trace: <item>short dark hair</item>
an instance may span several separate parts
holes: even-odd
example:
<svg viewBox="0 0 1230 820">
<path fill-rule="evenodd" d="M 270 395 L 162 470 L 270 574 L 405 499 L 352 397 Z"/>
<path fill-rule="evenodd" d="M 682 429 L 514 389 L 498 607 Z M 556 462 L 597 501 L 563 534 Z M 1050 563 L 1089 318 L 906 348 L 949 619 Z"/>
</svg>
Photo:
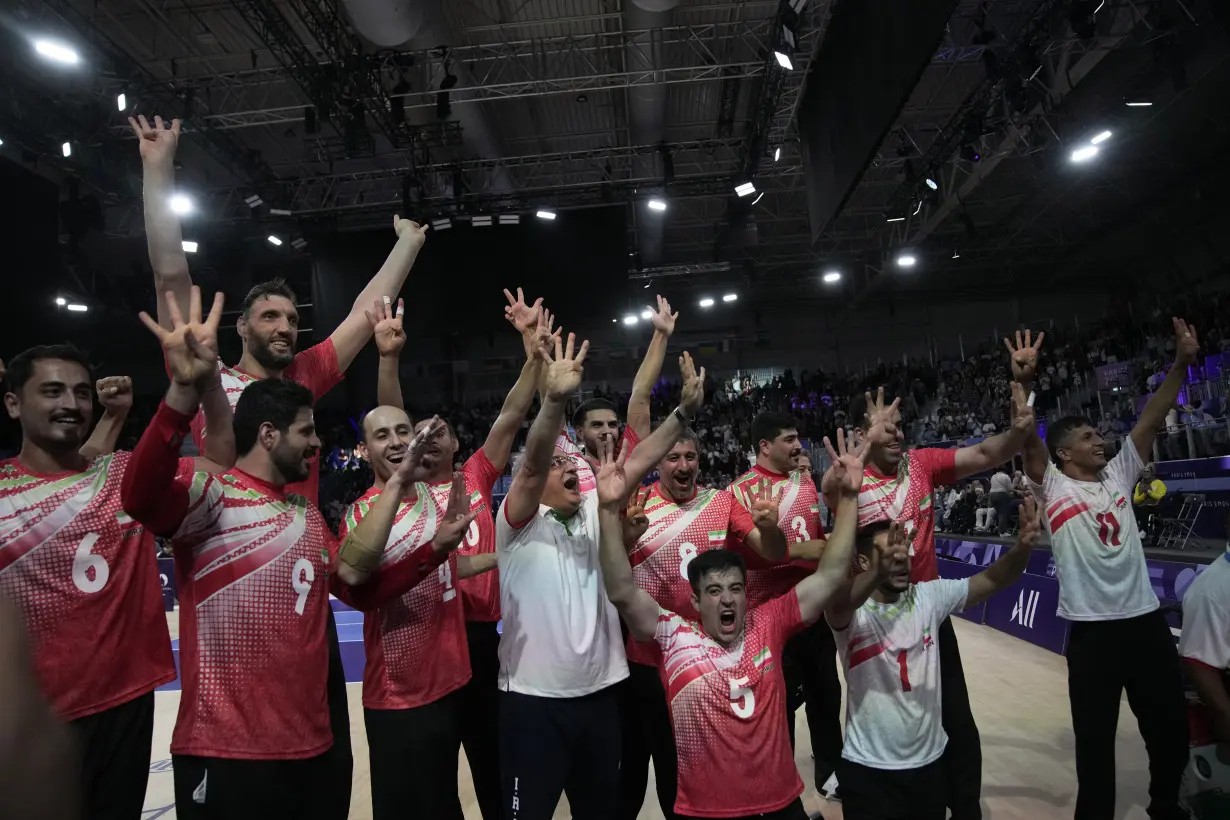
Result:
<svg viewBox="0 0 1230 820">
<path fill-rule="evenodd" d="M 246 455 L 255 447 L 261 425 L 268 422 L 281 432 L 286 432 L 304 407 L 311 408 L 314 402 L 313 394 L 309 389 L 292 381 L 281 379 L 264 379 L 252 383 L 244 389 L 234 409 L 233 426 L 237 454 Z"/>
<path fill-rule="evenodd" d="M 594 398 L 583 402 L 577 407 L 573 414 L 572 425 L 574 429 L 580 429 L 584 424 L 587 416 L 590 412 L 598 410 L 608 410 L 614 412 L 618 420 L 618 411 L 615 405 L 611 402 L 605 399 L 599 398 Z"/>
<path fill-rule="evenodd" d="M 773 441 L 785 430 L 798 428 L 799 424 L 795 418 L 783 412 L 766 410 L 757 414 L 752 421 L 750 428 L 751 444 L 754 450 L 759 451 L 759 442 L 763 440 Z"/>
<path fill-rule="evenodd" d="M 857 530 L 855 538 L 855 547 L 858 554 L 870 555 L 874 548 L 874 540 L 877 535 L 890 529 L 892 522 L 886 518 L 872 522 Z"/>
<path fill-rule="evenodd" d="M 699 452 L 700 446 L 698 435 L 691 427 L 684 427 L 677 436 L 674 444 L 678 444 L 686 442 L 692 443 Z"/>
<path fill-rule="evenodd" d="M 1049 426 L 1047 432 L 1046 443 L 1049 454 L 1052 460 L 1058 467 L 1062 465 L 1057 451 L 1066 444 L 1067 440 L 1075 429 L 1085 426 L 1094 427 L 1088 418 L 1082 416 L 1070 415 L 1061 418 Z"/>
<path fill-rule="evenodd" d="M 242 316 L 248 317 L 250 309 L 255 302 L 270 296 L 282 296 L 297 306 L 297 296 L 284 279 L 278 278 L 257 284 L 249 290 L 242 303 Z"/>
<path fill-rule="evenodd" d="M 16 355 L 8 362 L 5 379 L 11 392 L 19 393 L 26 382 L 32 378 L 36 363 L 42 360 L 62 360 L 80 364 L 87 372 L 87 377 L 92 379 L 92 369 L 86 353 L 70 343 L 48 345 L 41 345 L 29 348 Z"/>
<path fill-rule="evenodd" d="M 737 569 L 746 583 L 746 565 L 744 559 L 736 552 L 722 548 L 708 550 L 699 554 L 688 563 L 688 579 L 694 593 L 699 596 L 701 580 L 708 574 L 712 572 L 723 572 L 730 569 Z"/>
</svg>

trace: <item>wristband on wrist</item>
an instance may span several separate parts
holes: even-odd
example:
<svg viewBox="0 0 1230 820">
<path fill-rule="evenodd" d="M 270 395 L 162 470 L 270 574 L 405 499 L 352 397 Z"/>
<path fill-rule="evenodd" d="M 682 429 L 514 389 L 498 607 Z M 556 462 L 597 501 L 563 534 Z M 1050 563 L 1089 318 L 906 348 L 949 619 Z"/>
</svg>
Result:
<svg viewBox="0 0 1230 820">
<path fill-rule="evenodd" d="M 675 408 L 672 414 L 679 422 L 685 428 L 689 426 L 690 420 L 683 411 L 681 406 Z"/>
</svg>

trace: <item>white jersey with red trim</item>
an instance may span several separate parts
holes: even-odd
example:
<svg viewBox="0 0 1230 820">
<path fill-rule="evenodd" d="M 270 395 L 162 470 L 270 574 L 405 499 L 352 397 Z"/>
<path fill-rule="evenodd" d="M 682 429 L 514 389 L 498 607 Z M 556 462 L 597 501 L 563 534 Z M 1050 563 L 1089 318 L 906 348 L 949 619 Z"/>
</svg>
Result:
<svg viewBox="0 0 1230 820">
<path fill-rule="evenodd" d="M 1143 547 L 1131 503 L 1132 490 L 1143 466 L 1135 445 L 1126 439 L 1119 453 L 1099 474 L 1096 482 L 1081 481 L 1068 477 L 1048 462 L 1042 485 L 1030 481 L 1033 491 L 1043 504 L 1060 587 L 1058 616 L 1074 621 L 1095 621 L 1127 619 L 1156 610 L 1160 603 L 1151 586 Z"/>
<path fill-rule="evenodd" d="M 1179 649 L 1180 655 L 1186 660 L 1198 663 L 1221 672 L 1230 672 L 1230 550 L 1207 566 L 1188 589 L 1183 598 L 1183 623 Z"/>
<path fill-rule="evenodd" d="M 895 602 L 887 605 L 868 599 L 854 614 L 847 628 L 833 631 L 848 690 L 845 737 L 842 756 L 855 763 L 878 769 L 899 770 L 923 767 L 942 757 L 948 739 L 942 724 L 940 662 L 938 635 L 941 622 L 965 606 L 969 584 L 968 579 L 931 581 L 913 585 Z"/>
</svg>

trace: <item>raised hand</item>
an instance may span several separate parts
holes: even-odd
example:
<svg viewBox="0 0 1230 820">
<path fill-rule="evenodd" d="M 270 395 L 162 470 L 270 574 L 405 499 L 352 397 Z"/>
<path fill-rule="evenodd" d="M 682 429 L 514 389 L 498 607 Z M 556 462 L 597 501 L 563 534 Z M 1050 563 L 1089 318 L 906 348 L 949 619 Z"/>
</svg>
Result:
<svg viewBox="0 0 1230 820">
<path fill-rule="evenodd" d="M 403 219 L 395 213 L 393 223 L 395 232 L 399 239 L 409 237 L 413 245 L 417 248 L 421 248 L 425 242 L 426 233 L 429 228 L 429 223 L 420 224 L 408 219 Z"/>
<path fill-rule="evenodd" d="M 668 337 L 673 333 L 678 316 L 678 312 L 672 313 L 670 304 L 663 296 L 657 295 L 657 310 L 652 313 L 650 320 L 655 330 Z"/>
<path fill-rule="evenodd" d="M 877 389 L 874 401 L 870 392 L 865 392 L 866 412 L 867 416 L 866 423 L 868 431 L 877 426 L 882 426 L 895 437 L 896 431 L 896 421 L 898 417 L 900 398 L 896 398 L 886 407 L 883 385 Z M 860 420 L 854 420 L 857 426 Z"/>
<path fill-rule="evenodd" d="M 885 580 L 891 575 L 895 564 L 901 561 L 908 561 L 908 551 L 909 545 L 904 526 L 898 521 L 893 521 L 890 525 L 887 538 L 883 545 L 877 545 L 875 551 L 875 564 L 873 568 L 878 578 Z"/>
<path fill-rule="evenodd" d="M 1014 431 L 1029 433 L 1036 428 L 1036 420 L 1033 408 L 1029 405 L 1024 387 L 1020 382 L 1014 381 L 1011 385 L 1011 424 Z"/>
<path fill-rule="evenodd" d="M 843 429 L 836 430 L 837 446 L 835 451 L 829 437 L 824 437 L 824 445 L 829 456 L 834 475 L 838 481 L 838 485 L 843 493 L 857 495 L 861 487 L 865 464 L 864 460 L 869 444 L 865 441 L 848 448 Z"/>
<path fill-rule="evenodd" d="M 1015 346 L 1005 337 L 1003 341 L 1010 354 L 1011 366 L 1014 380 L 1025 384 L 1032 383 L 1037 371 L 1038 352 L 1045 337 L 1045 332 L 1039 332 L 1036 338 L 1031 340 L 1031 331 L 1027 328 L 1022 339 L 1021 331 L 1015 331 Z"/>
<path fill-rule="evenodd" d="M 694 417 L 704 402 L 704 389 L 705 369 L 703 366 L 697 374 L 694 363 L 689 353 L 685 351 L 679 359 L 679 365 L 682 378 L 682 394 L 680 406 L 685 414 L 689 419 Z"/>
<path fill-rule="evenodd" d="M 155 116 L 153 126 L 149 124 L 144 115 L 127 118 L 133 132 L 138 138 L 140 155 L 144 163 L 169 163 L 173 161 L 177 148 L 178 139 L 181 131 L 181 120 L 173 119 L 168 126 L 160 116 Z"/>
<path fill-rule="evenodd" d="M 412 439 L 406 455 L 391 479 L 396 481 L 404 487 L 421 477 L 422 469 L 421 462 L 428 444 L 442 431 L 446 428 L 445 424 L 438 416 L 434 416 Z"/>
<path fill-rule="evenodd" d="M 623 505 L 628 487 L 628 481 L 625 469 L 626 448 L 620 446 L 618 456 L 614 455 L 614 444 L 607 438 L 603 438 L 600 443 L 595 475 L 599 504 L 617 507 Z"/>
<path fill-rule="evenodd" d="M 1176 340 L 1176 362 L 1186 366 L 1195 363 L 1199 350 L 1199 346 L 1196 327 L 1177 317 L 1172 317 Z"/>
<path fill-rule="evenodd" d="M 762 478 L 756 490 L 751 497 L 751 503 L 750 512 L 753 522 L 758 529 L 767 529 L 778 526 L 780 506 L 782 492 L 773 493 L 768 481 Z"/>
<path fill-rule="evenodd" d="M 648 529 L 648 519 L 644 509 L 645 499 L 641 497 L 640 490 L 632 494 L 625 515 L 621 520 L 622 537 L 625 545 L 630 551 Z"/>
<path fill-rule="evenodd" d="M 575 334 L 570 333 L 567 338 L 566 347 L 562 349 L 561 340 L 558 336 L 554 337 L 554 351 L 547 369 L 545 389 L 548 398 L 558 401 L 563 401 L 580 387 L 583 370 L 582 366 L 588 350 L 588 341 L 583 341 L 579 350 L 574 352 Z"/>
<path fill-rule="evenodd" d="M 526 304 L 522 288 L 518 287 L 516 291 L 516 297 L 506 288 L 503 292 L 509 304 L 504 309 L 506 319 L 524 336 L 532 332 L 536 327 L 540 319 L 543 299 L 539 298 L 531 305 Z"/>
<path fill-rule="evenodd" d="M 443 517 L 432 540 L 432 548 L 437 552 L 451 552 L 459 546 L 467 530 L 482 506 L 470 509 L 470 497 L 466 491 L 464 478 L 461 472 L 454 472 L 448 500 Z"/>
<path fill-rule="evenodd" d="M 113 414 L 121 413 L 125 414 L 131 409 L 133 402 L 132 382 L 130 377 L 124 376 L 103 377 L 96 381 L 96 392 L 100 403 L 106 412 Z M 2 363 L 0 363 L 0 376 L 2 376 Z"/>
<path fill-rule="evenodd" d="M 374 341 L 380 356 L 398 356 L 406 341 L 406 335 L 403 328 L 404 299 L 398 298 L 396 310 L 393 310 L 390 297 L 386 296 L 374 303 L 374 311 L 363 311 L 372 327 Z"/>
<path fill-rule="evenodd" d="M 526 335 L 527 353 L 540 360 L 549 363 L 551 358 L 551 352 L 554 347 L 555 342 L 559 341 L 562 333 L 562 328 L 554 329 L 554 316 L 544 307 L 538 307 L 538 316 L 530 334 Z"/>
<path fill-rule="evenodd" d="M 182 385 L 196 385 L 216 375 L 218 354 L 218 329 L 221 318 L 224 298 L 222 291 L 216 293 L 209 315 L 202 321 L 201 293 L 199 286 L 192 286 L 190 296 L 189 315 L 186 322 L 172 291 L 164 294 L 173 329 L 167 330 L 142 310 L 138 317 L 158 338 L 163 348 L 168 369 L 173 380 Z"/>
<path fill-rule="evenodd" d="M 1036 544 L 1042 533 L 1040 510 L 1033 495 L 1029 493 L 1023 498 L 1020 506 L 1019 519 L 1018 544 L 1025 549 L 1031 549 Z"/>
</svg>

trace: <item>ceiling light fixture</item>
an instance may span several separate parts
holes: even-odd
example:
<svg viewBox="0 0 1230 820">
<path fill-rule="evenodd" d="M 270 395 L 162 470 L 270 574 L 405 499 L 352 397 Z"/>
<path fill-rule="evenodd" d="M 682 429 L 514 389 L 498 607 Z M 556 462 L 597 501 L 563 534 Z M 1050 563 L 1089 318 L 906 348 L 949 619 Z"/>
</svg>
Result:
<svg viewBox="0 0 1230 820">
<path fill-rule="evenodd" d="M 70 157 L 72 153 L 72 147 L 71 142 L 67 141 L 62 144 L 62 155 L 66 158 Z"/>
<path fill-rule="evenodd" d="M 88 308 L 86 305 L 82 304 L 71 303 L 66 305 L 66 309 L 73 312 L 87 312 Z"/>
<path fill-rule="evenodd" d="M 198 249 L 198 241 L 182 240 L 181 244 L 182 246 L 182 250 L 186 253 L 196 253 Z"/>
<path fill-rule="evenodd" d="M 644 320 L 650 320 L 653 314 L 650 309 L 646 308 L 640 314 L 640 318 Z"/>
<path fill-rule="evenodd" d="M 67 303 L 66 299 L 62 297 L 57 297 L 55 300 L 56 305 L 62 307 L 66 305 Z"/>
<path fill-rule="evenodd" d="M 1125 103 L 1129 107 L 1149 107 L 1154 104 L 1150 101 L 1129 101 Z"/>
<path fill-rule="evenodd" d="M 778 64 L 783 68 L 787 70 L 793 70 L 792 61 L 788 55 L 781 51 L 775 51 L 774 55 Z"/>
<path fill-rule="evenodd" d="M 714 306 L 714 299 L 706 297 L 701 299 L 698 303 L 700 307 L 704 308 L 708 308 Z"/>
<path fill-rule="evenodd" d="M 76 51 L 65 45 L 47 40 L 36 40 L 34 45 L 37 52 L 44 57 L 52 61 L 67 65 L 76 65 L 80 58 Z"/>
<path fill-rule="evenodd" d="M 121 111 L 125 111 L 127 109 L 127 105 L 126 94 L 120 93 L 117 97 L 117 110 Z"/>
<path fill-rule="evenodd" d="M 938 189 L 938 184 L 934 179 L 930 178 L 926 178 L 925 183 L 927 187 L 934 191 Z"/>
<path fill-rule="evenodd" d="M 266 240 L 271 244 L 275 246 L 280 246 L 284 243 L 280 238 L 275 235 L 269 235 Z"/>
<path fill-rule="evenodd" d="M 738 295 L 735 293 L 728 293 L 722 296 L 722 302 L 728 303 L 736 301 L 738 299 Z"/>
<path fill-rule="evenodd" d="M 827 284 L 833 284 L 839 282 L 841 279 L 841 273 L 836 271 L 828 271 L 823 276 L 823 282 Z"/>
<path fill-rule="evenodd" d="M 1070 156 L 1071 161 L 1079 163 L 1087 161 L 1098 154 L 1099 150 L 1096 146 L 1088 145 L 1090 146 L 1084 146 L 1073 151 Z"/>
<path fill-rule="evenodd" d="M 737 185 L 735 188 L 735 193 L 740 197 L 744 197 L 756 192 L 756 188 L 752 182 L 748 181 Z"/>
<path fill-rule="evenodd" d="M 648 200 L 647 205 L 650 210 L 662 212 L 667 209 L 667 205 L 665 201 L 659 198 L 655 198 Z"/>
<path fill-rule="evenodd" d="M 623 323 L 630 326 L 634 325 L 638 322 L 637 316 L 630 314 L 623 317 Z"/>
<path fill-rule="evenodd" d="M 1104 130 L 1093 137 L 1090 141 L 1092 145 L 1098 145 L 1107 140 L 1112 136 L 1112 132 L 1108 130 Z"/>
<path fill-rule="evenodd" d="M 780 160 L 781 152 L 780 146 L 775 149 L 774 154 L 774 160 L 775 162 Z"/>
<path fill-rule="evenodd" d="M 891 223 L 904 221 L 906 217 L 887 217 L 886 220 L 887 222 Z"/>
<path fill-rule="evenodd" d="M 916 263 L 916 257 L 911 254 L 900 254 L 896 260 L 896 264 L 900 267 L 906 268 L 913 267 Z"/>
<path fill-rule="evenodd" d="M 537 218 L 550 221 L 555 219 L 556 215 L 553 211 L 545 210 L 538 210 L 536 213 Z"/>
<path fill-rule="evenodd" d="M 178 215 L 184 215 L 191 214 L 194 210 L 194 206 L 192 200 L 184 194 L 174 194 L 170 200 L 170 205 L 172 212 Z"/>
<path fill-rule="evenodd" d="M 763 197 L 765 192 L 761 190 L 751 204 L 754 205 L 758 203 Z"/>
</svg>

